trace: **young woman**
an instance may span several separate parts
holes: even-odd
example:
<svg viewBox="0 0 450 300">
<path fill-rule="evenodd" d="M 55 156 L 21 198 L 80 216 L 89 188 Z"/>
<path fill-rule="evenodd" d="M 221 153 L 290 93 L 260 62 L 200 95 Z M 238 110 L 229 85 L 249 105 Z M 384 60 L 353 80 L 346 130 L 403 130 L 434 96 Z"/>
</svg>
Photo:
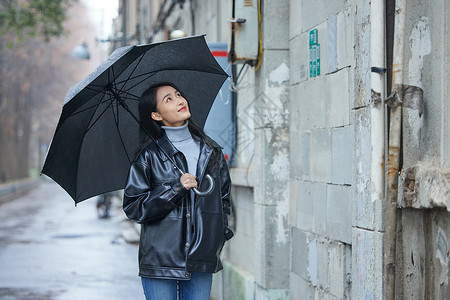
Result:
<svg viewBox="0 0 450 300">
<path fill-rule="evenodd" d="M 124 194 L 123 208 L 127 216 L 135 222 L 142 224 L 139 251 L 139 270 L 146 299 L 177 300 L 177 290 L 179 290 L 179 299 L 184 299 L 209 300 L 213 273 L 223 269 L 219 256 L 225 242 L 234 235 L 228 227 L 227 217 L 230 213 L 230 193 L 231 183 L 227 165 L 220 147 L 204 134 L 203 130 L 190 121 L 191 114 L 188 102 L 172 83 L 161 83 L 146 90 L 141 97 L 139 108 L 140 119 L 147 132 L 155 138 L 158 145 L 151 141 L 143 143 L 140 151 L 130 169 Z M 207 189 L 209 181 L 204 178 L 208 173 L 213 177 L 215 187 L 209 195 L 199 196 L 193 192 L 193 188 Z M 182 177 L 159 147 L 163 149 L 185 173 Z"/>
</svg>

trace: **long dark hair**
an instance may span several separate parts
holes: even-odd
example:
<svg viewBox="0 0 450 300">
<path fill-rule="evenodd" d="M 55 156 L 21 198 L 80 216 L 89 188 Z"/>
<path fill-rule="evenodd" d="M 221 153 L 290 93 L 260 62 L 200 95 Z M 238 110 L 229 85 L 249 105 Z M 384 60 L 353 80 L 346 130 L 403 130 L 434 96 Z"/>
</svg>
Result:
<svg viewBox="0 0 450 300">
<path fill-rule="evenodd" d="M 150 117 L 152 112 L 157 112 L 157 104 L 156 93 L 158 88 L 162 86 L 170 86 L 177 90 L 189 103 L 189 101 L 177 87 L 172 82 L 160 82 L 152 85 L 142 93 L 139 104 L 139 111 L 140 123 L 145 129 L 141 128 L 140 135 L 141 144 L 138 149 L 139 152 L 145 145 L 151 141 L 149 134 L 155 139 L 159 139 L 165 134 L 162 128 L 163 124 L 161 121 L 157 121 Z M 188 127 L 194 139 L 200 142 L 207 142 L 206 135 L 201 127 L 194 123 L 190 117 L 187 121 L 189 121 Z M 191 111 L 191 117 L 193 112 Z"/>
</svg>

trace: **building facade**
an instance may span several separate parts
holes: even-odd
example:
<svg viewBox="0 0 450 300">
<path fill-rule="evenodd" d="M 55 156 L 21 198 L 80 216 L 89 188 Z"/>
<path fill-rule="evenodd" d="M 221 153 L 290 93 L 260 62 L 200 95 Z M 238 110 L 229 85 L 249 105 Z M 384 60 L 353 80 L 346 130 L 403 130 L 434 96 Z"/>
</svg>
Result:
<svg viewBox="0 0 450 300">
<path fill-rule="evenodd" d="M 450 299 L 448 286 L 450 219 L 450 96 L 449 61 L 450 4 L 443 0 L 429 2 L 417 0 L 333 0 L 213 1 L 121 0 L 121 12 L 116 27 L 125 33 L 125 39 L 145 43 L 169 39 L 177 29 L 188 35 L 205 34 L 207 42 L 225 42 L 236 56 L 232 69 L 231 86 L 235 102 L 236 144 L 231 172 L 233 183 L 233 224 L 236 236 L 224 248 L 224 270 L 215 276 L 212 297 L 218 299 Z M 241 54 L 249 49 L 250 57 Z"/>
</svg>

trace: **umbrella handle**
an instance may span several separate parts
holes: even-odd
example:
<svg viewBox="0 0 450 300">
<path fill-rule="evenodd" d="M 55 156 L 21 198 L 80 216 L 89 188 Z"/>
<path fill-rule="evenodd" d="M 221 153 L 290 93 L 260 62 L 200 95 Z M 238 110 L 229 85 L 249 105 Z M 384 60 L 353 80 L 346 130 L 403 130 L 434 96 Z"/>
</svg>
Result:
<svg viewBox="0 0 450 300">
<path fill-rule="evenodd" d="M 208 181 L 209 181 L 209 186 L 207 190 L 203 192 L 199 191 L 197 188 L 193 188 L 194 193 L 198 195 L 199 196 L 205 196 L 211 194 L 211 193 L 215 187 L 215 184 L 213 178 L 210 174 L 208 174 L 205 176 Z M 173 163 L 173 167 L 179 172 L 181 176 L 184 175 L 184 172 L 174 164 Z"/>
<path fill-rule="evenodd" d="M 199 196 L 205 196 L 211 194 L 215 186 L 214 180 L 210 174 L 208 174 L 207 173 L 206 178 L 209 182 L 209 187 L 206 191 L 202 192 L 197 189 L 198 188 L 193 188 L 195 194 L 197 194 Z"/>
</svg>

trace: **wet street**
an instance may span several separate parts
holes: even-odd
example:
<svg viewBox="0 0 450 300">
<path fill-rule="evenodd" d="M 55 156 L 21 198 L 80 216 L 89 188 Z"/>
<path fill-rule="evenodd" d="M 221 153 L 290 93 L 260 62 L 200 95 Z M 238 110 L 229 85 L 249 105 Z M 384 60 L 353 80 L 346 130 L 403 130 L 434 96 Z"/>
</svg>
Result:
<svg viewBox="0 0 450 300">
<path fill-rule="evenodd" d="M 25 196 L 0 204 L 0 300 L 21 299 L 39 300 L 44 299 L 84 299 L 144 299 L 138 275 L 137 256 L 137 245 L 128 243 L 122 238 L 122 232 L 130 226 L 119 209 L 113 210 L 111 218 L 99 219 L 96 214 L 96 201 L 92 199 L 79 203 L 76 208 L 72 199 L 57 184 L 46 182 L 33 189 Z"/>
</svg>

